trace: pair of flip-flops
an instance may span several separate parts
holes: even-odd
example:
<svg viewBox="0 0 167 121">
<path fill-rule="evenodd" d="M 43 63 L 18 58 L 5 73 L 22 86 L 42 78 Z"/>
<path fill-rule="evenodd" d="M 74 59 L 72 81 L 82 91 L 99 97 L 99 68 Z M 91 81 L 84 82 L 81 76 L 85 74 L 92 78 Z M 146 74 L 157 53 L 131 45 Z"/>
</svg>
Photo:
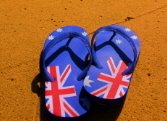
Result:
<svg viewBox="0 0 167 121">
<path fill-rule="evenodd" d="M 134 32 L 130 29 L 126 27 L 115 25 L 108 26 L 102 27 L 96 30 L 92 38 L 91 47 L 89 43 L 89 38 L 86 31 L 82 28 L 77 26 L 68 26 L 60 28 L 53 32 L 49 36 L 45 42 L 41 56 L 41 61 L 40 65 L 43 77 L 45 78 L 45 104 L 48 111 L 52 114 L 59 117 L 78 117 L 84 114 L 89 110 L 90 104 L 88 99 L 82 95 L 83 90 L 99 100 L 106 100 L 110 101 L 121 98 L 125 95 L 128 89 L 132 75 L 134 71 L 139 55 L 140 51 L 140 43 L 138 38 Z"/>
</svg>

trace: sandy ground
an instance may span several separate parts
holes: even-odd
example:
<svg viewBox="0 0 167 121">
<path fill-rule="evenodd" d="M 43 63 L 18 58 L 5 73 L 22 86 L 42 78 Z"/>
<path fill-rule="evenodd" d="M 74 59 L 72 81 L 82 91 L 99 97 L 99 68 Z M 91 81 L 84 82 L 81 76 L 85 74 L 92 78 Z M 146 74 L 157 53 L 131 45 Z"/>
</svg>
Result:
<svg viewBox="0 0 167 121">
<path fill-rule="evenodd" d="M 134 75 L 125 103 L 117 120 L 120 121 L 167 121 L 167 52 L 167 0 L 109 0 L 26 0 L 28 1 L 20 0 L 1 0 L 0 3 L 0 82 L 0 121 L 40 121 L 39 97 L 31 91 L 31 84 L 36 75 L 39 73 L 38 60 L 39 62 L 39 55 L 45 39 L 49 33 L 59 27 L 67 25 L 78 25 L 87 29 L 89 33 L 102 26 L 117 23 L 130 27 L 139 35 L 142 43 L 142 48 L 139 62 L 135 71 Z M 104 118 L 100 121 L 112 121 L 109 114 L 108 118 Z M 129 20 L 127 17 L 134 18 Z"/>
</svg>

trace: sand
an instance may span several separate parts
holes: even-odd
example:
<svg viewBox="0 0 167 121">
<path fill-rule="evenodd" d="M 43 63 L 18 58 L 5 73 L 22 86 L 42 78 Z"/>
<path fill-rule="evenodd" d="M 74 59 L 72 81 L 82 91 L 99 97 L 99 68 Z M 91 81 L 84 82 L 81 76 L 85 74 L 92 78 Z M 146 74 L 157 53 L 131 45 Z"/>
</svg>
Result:
<svg viewBox="0 0 167 121">
<path fill-rule="evenodd" d="M 119 121 L 167 121 L 167 44 L 167 0 L 114 0 L 45 0 L 2 0 L 0 3 L 0 82 L 0 121 L 40 121 L 40 106 L 39 98 L 31 89 L 31 84 L 33 80 L 39 72 L 39 68 L 38 64 L 39 60 L 39 56 L 45 39 L 49 33 L 59 27 L 69 25 L 78 25 L 86 28 L 89 33 L 102 26 L 117 23 L 121 25 L 127 26 L 134 30 L 137 33 L 141 40 L 142 45 L 140 58 L 134 74 L 128 94 L 123 107 L 117 119 Z M 106 116 L 108 118 L 103 118 L 99 121 L 112 121 L 111 114 Z M 88 119 L 86 121 L 94 121 Z"/>
</svg>

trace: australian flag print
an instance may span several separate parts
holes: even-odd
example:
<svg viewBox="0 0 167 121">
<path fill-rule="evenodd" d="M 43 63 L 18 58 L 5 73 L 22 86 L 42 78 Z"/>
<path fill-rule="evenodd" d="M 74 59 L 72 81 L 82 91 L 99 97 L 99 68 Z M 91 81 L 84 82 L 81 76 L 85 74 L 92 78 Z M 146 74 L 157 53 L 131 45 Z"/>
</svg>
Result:
<svg viewBox="0 0 167 121">
<path fill-rule="evenodd" d="M 122 72 L 127 69 L 127 65 L 121 60 L 117 63 L 119 64 L 115 64 L 114 60 L 110 57 L 107 61 L 108 71 L 109 69 L 109 71 L 105 73 L 100 72 L 97 76 L 95 80 L 94 81 L 93 77 L 89 76 L 89 78 L 86 78 L 85 83 L 85 87 L 86 85 L 88 90 L 91 89 L 90 93 L 95 96 L 98 97 L 106 99 L 117 99 L 123 96 L 126 92 L 128 88 L 130 82 L 131 76 L 131 74 L 122 76 Z"/>
<path fill-rule="evenodd" d="M 68 98 L 71 98 L 77 95 L 76 94 L 75 86 L 65 86 L 66 81 L 69 76 L 71 72 L 71 67 L 72 66 L 68 65 L 66 67 L 60 75 L 59 66 L 50 66 L 47 68 L 49 73 L 51 74 L 54 79 L 54 81 L 52 82 L 45 82 L 45 98 L 46 106 L 48 110 L 48 111 L 57 116 L 64 117 L 75 117 L 79 116 L 79 114 L 75 108 L 74 108 L 73 104 L 68 101 Z"/>
</svg>

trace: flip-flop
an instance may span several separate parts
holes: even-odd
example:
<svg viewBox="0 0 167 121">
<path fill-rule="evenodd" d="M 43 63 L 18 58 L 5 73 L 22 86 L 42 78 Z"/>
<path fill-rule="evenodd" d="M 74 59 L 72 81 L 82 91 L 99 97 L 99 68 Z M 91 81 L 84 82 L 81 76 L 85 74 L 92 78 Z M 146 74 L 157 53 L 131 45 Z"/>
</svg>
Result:
<svg viewBox="0 0 167 121">
<path fill-rule="evenodd" d="M 55 31 L 49 35 L 49 36 L 45 42 L 44 45 L 41 55 L 41 60 L 40 64 L 41 72 L 45 80 L 45 100 L 46 110 L 47 110 L 52 114 L 57 117 L 66 117 L 64 118 L 73 117 L 78 117 L 85 114 L 89 108 L 89 102 L 88 102 L 80 97 L 81 95 L 81 91 L 83 87 L 83 82 L 84 76 L 85 76 L 90 64 L 90 59 L 89 59 L 91 51 L 88 39 L 89 40 L 86 32 L 83 28 L 76 26 L 66 26 L 61 28 L 60 28 Z"/>
<path fill-rule="evenodd" d="M 107 26 L 99 28 L 95 33 L 92 38 L 92 59 L 93 63 L 90 68 L 85 79 L 84 80 L 84 89 L 94 98 L 103 101 L 109 101 L 117 99 L 124 99 L 121 97 L 125 97 L 126 93 L 127 93 L 132 76 L 133 73 L 139 56 L 140 50 L 140 43 L 138 38 L 136 34 L 130 29 L 126 27 L 117 25 L 110 25 L 112 26 Z"/>
</svg>

